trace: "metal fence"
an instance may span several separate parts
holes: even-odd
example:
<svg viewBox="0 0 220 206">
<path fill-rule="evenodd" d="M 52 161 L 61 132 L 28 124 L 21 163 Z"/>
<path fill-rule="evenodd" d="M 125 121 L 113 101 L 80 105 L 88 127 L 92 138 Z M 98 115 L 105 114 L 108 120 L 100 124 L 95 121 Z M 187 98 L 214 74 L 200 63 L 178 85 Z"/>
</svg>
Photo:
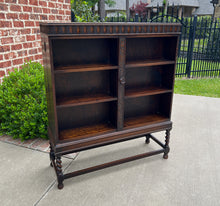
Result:
<svg viewBox="0 0 220 206">
<path fill-rule="evenodd" d="M 178 22 L 182 24 L 182 30 L 180 39 L 179 43 L 177 64 L 176 73 L 176 77 L 186 77 L 190 78 L 203 77 L 220 77 L 220 18 L 213 19 L 212 17 L 197 17 L 197 16 L 185 18 L 183 17 L 179 17 L 180 12 L 179 11 L 179 7 L 174 7 L 173 4 L 170 8 L 169 5 L 166 13 L 162 12 L 162 8 L 157 7 L 157 10 L 153 12 L 153 7 L 149 14 L 144 17 L 140 17 L 136 14 L 133 18 L 129 18 L 129 22 Z M 110 17 L 105 20 L 111 22 L 125 22 L 126 18 L 119 15 L 115 17 Z M 183 9 L 181 16 L 183 16 Z"/>
</svg>

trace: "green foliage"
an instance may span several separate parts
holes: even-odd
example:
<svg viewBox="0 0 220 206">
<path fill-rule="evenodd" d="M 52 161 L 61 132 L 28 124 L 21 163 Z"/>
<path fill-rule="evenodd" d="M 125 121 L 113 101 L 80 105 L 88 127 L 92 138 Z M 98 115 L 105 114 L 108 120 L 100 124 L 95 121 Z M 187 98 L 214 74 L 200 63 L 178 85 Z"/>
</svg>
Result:
<svg viewBox="0 0 220 206">
<path fill-rule="evenodd" d="M 105 0 L 105 4 L 109 6 L 110 7 L 111 7 L 115 6 L 116 2 L 113 0 Z"/>
<path fill-rule="evenodd" d="M 26 139 L 32 139 L 36 137 L 47 138 L 47 126 L 48 122 L 47 113 L 46 98 L 44 81 L 44 77 L 43 66 L 39 63 L 28 62 L 30 63 L 25 64 L 21 70 L 14 69 L 16 70 L 10 73 L 8 77 L 5 77 L 3 82 L 0 86 L 0 134 L 7 134 L 13 136 L 13 138 L 20 138 L 22 141 Z"/>
<path fill-rule="evenodd" d="M 71 6 L 74 11 L 75 17 L 77 22 L 93 22 L 98 21 L 99 17 L 97 15 L 93 15 L 92 10 L 91 12 L 91 7 L 87 1 L 81 0 L 74 1 L 72 0 L 71 2 Z"/>
</svg>

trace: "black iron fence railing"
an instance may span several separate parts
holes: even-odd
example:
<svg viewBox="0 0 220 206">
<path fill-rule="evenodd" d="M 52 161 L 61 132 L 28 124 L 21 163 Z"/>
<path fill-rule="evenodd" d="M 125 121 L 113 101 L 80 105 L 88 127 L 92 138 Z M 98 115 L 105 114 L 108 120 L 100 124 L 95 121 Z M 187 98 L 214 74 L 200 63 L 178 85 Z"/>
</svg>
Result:
<svg viewBox="0 0 220 206">
<path fill-rule="evenodd" d="M 127 20 L 125 16 L 120 16 L 119 12 L 115 17 L 106 17 L 105 21 L 110 22 L 173 22 L 177 22 L 182 24 L 182 30 L 180 39 L 179 43 L 177 64 L 176 73 L 176 77 L 186 77 L 190 78 L 201 77 L 220 77 L 220 18 L 215 18 L 215 19 L 210 16 L 200 17 L 195 16 L 193 17 L 184 17 L 184 10 L 178 6 L 173 5 L 171 6 L 168 5 L 166 10 L 158 5 L 157 8 L 150 8 L 145 16 L 139 16 L 137 14 Z"/>
<path fill-rule="evenodd" d="M 176 77 L 186 77 L 190 78 L 203 77 L 220 77 L 220 18 L 213 18 L 209 16 L 203 17 L 183 17 L 183 9 L 180 18 L 179 16 L 180 12 L 178 7 L 175 9 L 174 5 L 172 7 L 166 10 L 170 12 L 165 14 L 166 13 L 161 12 L 159 7 L 155 16 L 155 14 L 149 18 L 145 17 L 140 17 L 137 15 L 131 18 L 129 18 L 129 22 L 177 22 L 182 24 L 182 30 L 180 39 L 179 43 L 177 64 L 176 73 Z M 126 21 L 126 17 L 120 17 L 119 15 L 115 17 L 110 17 L 106 18 L 106 21 L 113 22 L 122 22 Z"/>
</svg>

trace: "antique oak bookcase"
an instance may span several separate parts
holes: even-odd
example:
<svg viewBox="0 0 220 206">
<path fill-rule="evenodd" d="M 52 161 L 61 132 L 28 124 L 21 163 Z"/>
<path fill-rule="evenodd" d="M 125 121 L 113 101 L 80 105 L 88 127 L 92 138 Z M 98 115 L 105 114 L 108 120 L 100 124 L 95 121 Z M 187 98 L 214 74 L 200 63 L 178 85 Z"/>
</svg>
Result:
<svg viewBox="0 0 220 206">
<path fill-rule="evenodd" d="M 57 176 L 59 189 L 63 189 L 63 180 L 72 177 L 126 162 L 162 153 L 164 158 L 168 159 L 170 131 L 172 127 L 171 116 L 171 111 L 176 60 L 177 46 L 181 29 L 181 24 L 157 23 L 71 23 L 67 24 L 51 23 L 40 23 L 42 42 L 42 47 L 48 108 L 48 133 L 51 147 L 50 156 L 51 164 L 54 168 Z M 162 147 L 162 149 L 145 153 L 65 174 L 62 171 L 61 156 L 70 153 L 76 152 L 145 136 L 147 144 L 150 138 Z M 158 140 L 151 134 L 160 131 L 165 131 L 165 144 Z"/>
</svg>

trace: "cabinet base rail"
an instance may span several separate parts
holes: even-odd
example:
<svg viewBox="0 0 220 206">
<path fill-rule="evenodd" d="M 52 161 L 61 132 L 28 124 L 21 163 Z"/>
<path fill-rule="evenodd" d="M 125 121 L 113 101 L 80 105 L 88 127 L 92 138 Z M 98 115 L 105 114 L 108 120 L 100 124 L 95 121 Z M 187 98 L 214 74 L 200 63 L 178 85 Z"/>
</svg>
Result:
<svg viewBox="0 0 220 206">
<path fill-rule="evenodd" d="M 170 130 L 166 130 L 165 145 L 152 135 L 150 134 L 145 135 L 146 137 L 146 141 L 147 145 L 150 141 L 151 138 L 155 143 L 156 143 L 162 147 L 162 149 L 156 150 L 149 152 L 144 153 L 133 156 L 128 157 L 113 161 L 98 165 L 83 169 L 65 174 L 62 173 L 62 165 L 61 156 L 56 156 L 53 150 L 51 146 L 51 149 L 50 154 L 51 166 L 54 167 L 57 176 L 58 184 L 58 189 L 62 189 L 64 187 L 63 183 L 64 179 L 66 179 L 74 177 L 92 172 L 110 167 L 129 162 L 135 160 L 141 159 L 147 157 L 148 157 L 162 153 L 164 153 L 163 158 L 166 159 L 168 158 L 169 148 L 169 142 Z"/>
</svg>

